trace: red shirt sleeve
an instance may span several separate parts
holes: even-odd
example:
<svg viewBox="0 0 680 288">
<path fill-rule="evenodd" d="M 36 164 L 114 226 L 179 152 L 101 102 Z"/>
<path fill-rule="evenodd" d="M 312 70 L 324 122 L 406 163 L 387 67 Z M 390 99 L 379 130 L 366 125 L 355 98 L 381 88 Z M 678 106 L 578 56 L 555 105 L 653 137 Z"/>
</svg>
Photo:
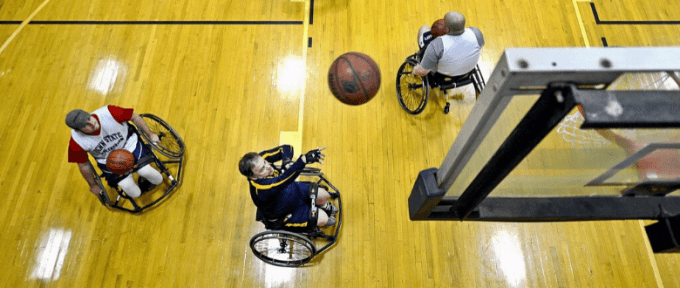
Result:
<svg viewBox="0 0 680 288">
<path fill-rule="evenodd" d="M 108 105 L 107 107 L 114 119 L 118 122 L 122 124 L 124 122 L 130 121 L 133 115 L 133 109 L 131 108 L 123 108 L 116 106 L 112 105 Z"/>
<path fill-rule="evenodd" d="M 88 156 L 86 151 L 78 144 L 71 138 L 69 142 L 68 157 L 68 162 L 71 163 L 84 163 L 88 162 Z"/>
</svg>

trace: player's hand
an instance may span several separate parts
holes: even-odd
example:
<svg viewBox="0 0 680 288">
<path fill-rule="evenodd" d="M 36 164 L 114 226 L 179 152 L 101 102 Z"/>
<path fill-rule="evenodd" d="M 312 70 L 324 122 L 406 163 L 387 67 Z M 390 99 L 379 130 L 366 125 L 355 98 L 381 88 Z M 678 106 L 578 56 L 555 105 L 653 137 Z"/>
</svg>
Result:
<svg viewBox="0 0 680 288">
<path fill-rule="evenodd" d="M 151 140 L 152 143 L 150 144 L 157 145 L 160 141 L 160 140 L 158 136 L 157 134 L 153 133 L 153 132 L 148 135 L 150 140 Z"/>
<path fill-rule="evenodd" d="M 324 146 L 323 148 L 319 148 L 312 150 L 311 150 L 304 155 L 303 161 L 307 164 L 315 163 L 318 162 L 322 164 L 323 164 L 322 160 L 325 160 L 325 155 L 320 152 L 326 148 Z"/>
</svg>

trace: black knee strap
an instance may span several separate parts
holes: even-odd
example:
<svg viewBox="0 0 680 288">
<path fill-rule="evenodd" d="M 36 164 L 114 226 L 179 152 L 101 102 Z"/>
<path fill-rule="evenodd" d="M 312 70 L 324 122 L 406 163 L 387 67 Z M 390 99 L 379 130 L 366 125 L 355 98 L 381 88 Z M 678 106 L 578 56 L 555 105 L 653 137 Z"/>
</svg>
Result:
<svg viewBox="0 0 680 288">
<path fill-rule="evenodd" d="M 317 225 L 319 209 L 316 205 L 316 200 L 318 196 L 318 184 L 314 183 L 309 183 L 310 189 L 310 194 L 311 206 L 308 225 L 309 224 L 309 229 L 314 229 Z"/>
</svg>

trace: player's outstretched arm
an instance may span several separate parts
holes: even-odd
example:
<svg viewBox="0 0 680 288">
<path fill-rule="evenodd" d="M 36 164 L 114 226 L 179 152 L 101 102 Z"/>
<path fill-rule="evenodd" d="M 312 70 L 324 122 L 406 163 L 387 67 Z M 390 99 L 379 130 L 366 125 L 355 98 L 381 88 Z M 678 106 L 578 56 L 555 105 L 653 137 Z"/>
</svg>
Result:
<svg viewBox="0 0 680 288">
<path fill-rule="evenodd" d="M 95 177 L 94 172 L 87 163 L 78 163 L 78 166 L 81 174 L 89 185 L 90 192 L 98 196 L 102 192 L 99 186 L 95 180 Z"/>
<path fill-rule="evenodd" d="M 294 153 L 292 145 L 282 145 L 271 149 L 260 152 L 259 155 L 263 157 L 267 161 L 271 163 L 276 163 L 274 162 L 280 161 L 287 158 L 290 159 L 292 158 Z"/>
<path fill-rule="evenodd" d="M 142 130 L 142 132 L 149 136 L 149 139 L 154 143 L 158 143 L 159 141 L 159 137 L 149 129 L 148 125 L 145 122 L 142 117 L 135 113 L 133 113 L 131 120 L 136 126 Z"/>
</svg>

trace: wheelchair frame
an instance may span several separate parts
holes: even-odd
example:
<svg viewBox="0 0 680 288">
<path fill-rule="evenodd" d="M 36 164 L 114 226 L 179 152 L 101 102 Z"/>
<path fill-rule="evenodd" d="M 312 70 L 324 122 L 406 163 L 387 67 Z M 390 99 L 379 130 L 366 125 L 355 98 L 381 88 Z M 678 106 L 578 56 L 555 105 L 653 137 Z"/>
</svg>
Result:
<svg viewBox="0 0 680 288">
<path fill-rule="evenodd" d="M 171 185 L 165 193 L 148 204 L 141 206 L 131 197 L 127 195 L 120 187 L 116 185 L 115 190 L 118 194 L 114 202 L 109 197 L 106 187 L 102 182 L 103 172 L 100 176 L 92 163 L 88 160 L 88 165 L 93 172 L 96 183 L 100 187 L 101 192 L 98 198 L 101 204 L 107 207 L 129 212 L 134 214 L 139 213 L 150 207 L 154 206 L 169 195 L 181 182 L 181 178 L 184 161 L 183 155 L 185 148 L 183 140 L 172 127 L 160 118 L 151 114 L 140 114 L 147 124 L 150 130 L 159 136 L 161 142 L 157 144 L 148 144 L 152 142 L 145 133 L 139 131 L 139 129 L 130 122 L 128 122 L 129 127 L 138 135 L 138 138 L 145 147 L 149 151 L 149 155 L 139 159 L 137 165 L 131 170 L 119 177 L 118 181 L 136 172 L 144 166 L 149 165 L 153 162 L 170 181 Z M 171 174 L 165 164 L 179 164 L 176 177 Z M 177 147 L 166 147 L 163 143 L 164 137 L 172 137 L 172 140 Z M 171 160 L 161 161 L 156 152 L 160 153 Z M 133 207 L 132 209 L 124 207 L 125 200 L 129 201 Z M 159 131 L 158 126 L 162 127 L 164 131 Z M 141 191 L 144 193 L 150 191 Z"/>
<path fill-rule="evenodd" d="M 399 67 L 396 79 L 396 88 L 398 100 L 402 108 L 410 114 L 415 115 L 420 114 L 426 106 L 428 101 L 430 89 L 438 88 L 446 94 L 447 90 L 471 84 L 473 84 L 476 92 L 476 98 L 480 95 L 485 86 L 485 81 L 477 64 L 471 71 L 464 75 L 450 78 L 463 78 L 440 83 L 432 83 L 432 75 L 428 74 L 424 76 L 413 74 L 413 70 L 418 64 L 424 49 L 419 50 L 421 51 L 407 57 L 403 64 Z M 448 101 L 443 113 L 449 113 L 450 104 Z M 419 89 L 423 91 L 418 93 Z"/>
<path fill-rule="evenodd" d="M 311 231 L 301 233 L 284 230 L 269 230 L 259 233 L 252 237 L 249 243 L 251 249 L 256 257 L 269 264 L 282 267 L 298 267 L 307 264 L 317 255 L 325 251 L 335 244 L 337 240 L 342 222 L 342 206 L 340 194 L 337 188 L 330 183 L 317 168 L 307 167 L 301 174 L 301 176 L 314 176 L 320 179 L 315 183 L 321 187 L 326 186 L 332 199 L 337 199 L 338 210 L 337 217 L 337 222 L 334 229 L 334 234 L 330 235 L 325 234 L 316 224 Z M 269 240 L 279 240 L 279 248 L 271 250 L 271 245 L 262 251 L 258 250 L 258 243 L 266 242 Z M 295 245 L 303 247 L 309 255 L 297 258 Z M 312 240 L 316 238 L 322 238 L 328 241 L 324 246 L 318 249 Z M 277 256 L 284 256 L 288 255 L 288 259 L 278 259 L 267 254 L 267 252 L 273 252 L 278 253 Z M 316 198 L 311 196 L 312 208 L 314 208 Z M 268 221 L 263 219 L 262 221 Z"/>
</svg>

